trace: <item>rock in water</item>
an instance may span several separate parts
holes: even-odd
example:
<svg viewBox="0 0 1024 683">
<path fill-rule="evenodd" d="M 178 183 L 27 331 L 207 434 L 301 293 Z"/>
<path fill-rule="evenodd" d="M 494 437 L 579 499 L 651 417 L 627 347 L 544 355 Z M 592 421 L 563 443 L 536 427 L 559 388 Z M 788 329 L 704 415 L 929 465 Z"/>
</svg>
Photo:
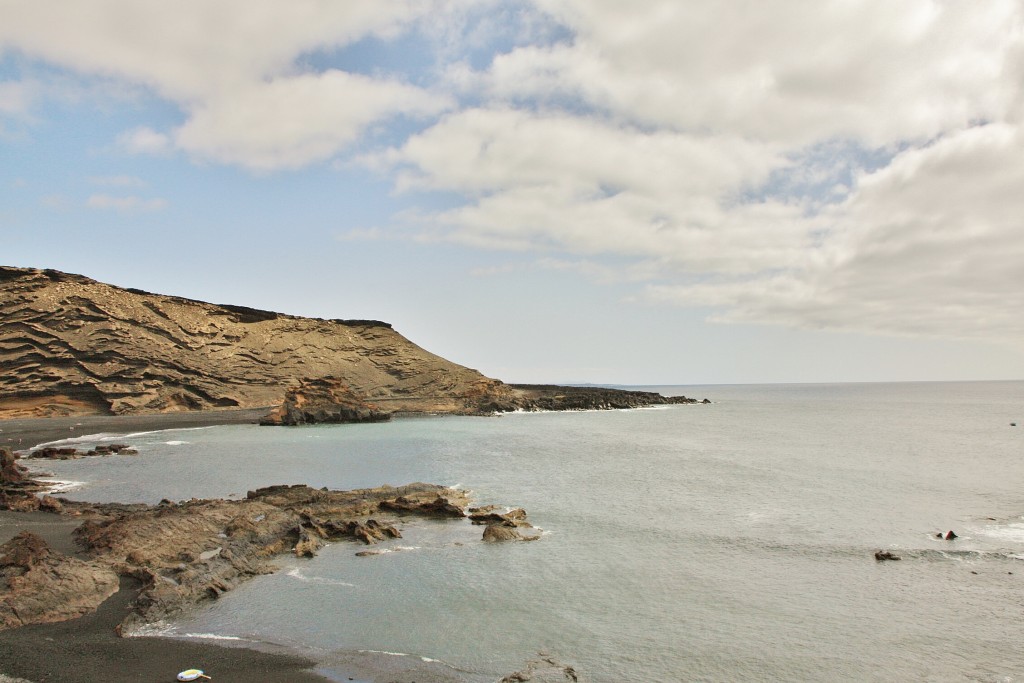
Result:
<svg viewBox="0 0 1024 683">
<path fill-rule="evenodd" d="M 523 525 L 519 525 L 507 522 L 496 523 L 488 524 L 483 533 L 482 540 L 486 542 L 521 541 L 532 541 L 537 540 L 540 536 L 526 536 L 522 535 L 517 527 Z"/>
<path fill-rule="evenodd" d="M 500 683 L 521 683 L 527 681 L 534 683 L 578 683 L 584 680 L 576 670 L 571 666 L 564 665 L 548 655 L 540 654 L 538 659 L 528 661 L 525 670 L 515 672 L 501 679 Z"/>
<path fill-rule="evenodd" d="M 874 554 L 874 558 L 878 561 L 898 561 L 902 559 L 889 551 L 877 550 Z"/>
</svg>

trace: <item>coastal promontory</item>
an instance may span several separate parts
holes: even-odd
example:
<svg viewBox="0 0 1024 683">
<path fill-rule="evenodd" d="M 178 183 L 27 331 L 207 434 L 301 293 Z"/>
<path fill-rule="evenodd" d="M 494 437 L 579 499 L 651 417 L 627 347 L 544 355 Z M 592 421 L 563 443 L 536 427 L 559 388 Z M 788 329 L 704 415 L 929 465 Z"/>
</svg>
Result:
<svg viewBox="0 0 1024 683">
<path fill-rule="evenodd" d="M 118 287 L 61 271 L 0 266 L 0 358 L 6 371 L 0 377 L 0 419 L 93 415 L 128 415 L 233 409 L 277 409 L 267 418 L 271 424 L 377 420 L 404 413 L 481 414 L 519 410 L 553 410 L 636 407 L 660 403 L 695 402 L 691 399 L 606 389 L 510 385 L 426 351 L 395 331 L 389 323 L 371 320 L 309 318 L 233 305 L 224 305 Z"/>
</svg>

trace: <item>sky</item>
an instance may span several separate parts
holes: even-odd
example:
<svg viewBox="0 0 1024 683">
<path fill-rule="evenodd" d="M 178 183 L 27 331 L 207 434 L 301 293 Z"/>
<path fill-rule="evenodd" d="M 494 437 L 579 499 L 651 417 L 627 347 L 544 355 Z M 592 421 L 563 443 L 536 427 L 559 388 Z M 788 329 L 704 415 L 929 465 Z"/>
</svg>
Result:
<svg viewBox="0 0 1024 683">
<path fill-rule="evenodd" d="M 75 272 L 119 286 L 313 317 L 380 319 L 431 352 L 509 382 L 676 384 L 1024 379 L 1024 0 L 721 0 L 377 0 L 371 3 L 336 0 L 0 0 L 0 264 Z"/>
</svg>

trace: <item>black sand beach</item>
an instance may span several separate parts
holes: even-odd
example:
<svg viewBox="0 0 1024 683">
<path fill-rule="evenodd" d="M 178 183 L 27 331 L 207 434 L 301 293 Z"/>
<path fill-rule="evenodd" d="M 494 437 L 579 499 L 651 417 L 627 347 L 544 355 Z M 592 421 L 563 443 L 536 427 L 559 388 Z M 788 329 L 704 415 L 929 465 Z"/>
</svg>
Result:
<svg viewBox="0 0 1024 683">
<path fill-rule="evenodd" d="M 286 681 L 321 683 L 326 679 L 311 672 L 316 663 L 302 658 L 238 648 L 222 647 L 201 642 L 158 638 L 119 638 L 113 629 L 126 614 L 136 593 L 128 583 L 122 581 L 122 589 L 104 603 L 96 613 L 58 624 L 36 625 L 0 632 L 0 672 L 38 683 L 53 681 L 69 683 L 92 683 L 103 680 L 142 683 L 172 682 L 179 671 L 190 668 L 201 668 L 216 682 Z"/>
<path fill-rule="evenodd" d="M 300 683 L 332 680 L 312 673 L 317 662 L 300 657 L 178 639 L 143 637 L 119 638 L 113 630 L 127 612 L 137 591 L 126 581 L 120 591 L 105 602 L 96 613 L 63 623 L 28 626 L 0 632 L 0 673 L 38 683 L 50 681 L 91 683 L 102 680 L 145 683 L 173 682 L 178 671 L 200 667 L 217 682 L 287 681 Z M 129 432 L 255 422 L 266 410 L 235 410 L 198 413 L 179 413 L 139 416 L 100 416 L 0 421 L 0 444 L 19 450 L 73 436 L 110 432 Z M 26 529 L 39 534 L 54 548 L 67 554 L 76 552 L 70 533 L 79 524 L 76 519 L 43 512 L 26 513 L 4 511 L 0 513 L 0 543 Z"/>
<path fill-rule="evenodd" d="M 39 444 L 104 432 L 122 433 L 231 424 L 255 424 L 270 408 L 184 412 L 143 415 L 63 417 L 57 418 L 31 418 L 7 420 L 0 420 L 0 444 L 16 451 L 27 449 Z"/>
</svg>

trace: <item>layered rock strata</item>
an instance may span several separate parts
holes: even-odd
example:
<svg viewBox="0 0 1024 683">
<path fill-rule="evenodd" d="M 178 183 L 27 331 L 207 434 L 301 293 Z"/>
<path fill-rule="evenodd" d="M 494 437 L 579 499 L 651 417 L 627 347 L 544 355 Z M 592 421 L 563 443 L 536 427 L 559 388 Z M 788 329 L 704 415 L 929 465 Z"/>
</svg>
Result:
<svg viewBox="0 0 1024 683">
<path fill-rule="evenodd" d="M 0 359 L 6 371 L 0 376 L 0 419 L 90 415 L 117 415 L 233 409 L 275 408 L 264 420 L 269 424 L 376 421 L 397 413 L 484 414 L 508 411 L 610 409 L 697 401 L 683 397 L 666 397 L 652 393 L 588 387 L 508 385 L 423 350 L 381 321 L 305 318 L 239 306 L 216 304 L 107 285 L 82 276 L 53 271 L 0 266 Z"/>
<path fill-rule="evenodd" d="M 82 276 L 47 270 L 0 267 L 0 358 L 6 370 L 0 378 L 0 418 L 96 414 L 124 414 L 278 406 L 289 388 L 298 387 L 303 379 L 339 378 L 361 399 L 379 405 L 384 412 L 476 412 L 481 401 L 505 395 L 509 390 L 500 382 L 423 350 L 395 331 L 389 323 L 368 320 L 312 319 L 230 305 L 220 305 L 106 285 Z"/>
</svg>

